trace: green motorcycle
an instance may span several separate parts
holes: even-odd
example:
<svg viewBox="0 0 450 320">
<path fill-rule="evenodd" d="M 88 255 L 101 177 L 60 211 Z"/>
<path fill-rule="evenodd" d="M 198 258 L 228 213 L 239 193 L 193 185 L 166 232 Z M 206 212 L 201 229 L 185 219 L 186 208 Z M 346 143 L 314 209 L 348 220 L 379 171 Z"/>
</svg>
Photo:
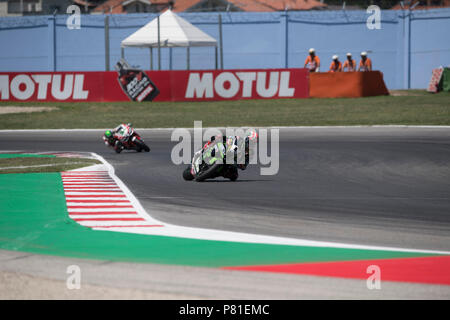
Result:
<svg viewBox="0 0 450 320">
<path fill-rule="evenodd" d="M 238 177 L 238 171 L 235 165 L 226 163 L 226 158 L 227 154 L 233 154 L 232 146 L 228 146 L 224 143 L 219 141 L 212 143 L 205 148 L 195 153 L 190 166 L 183 171 L 183 178 L 186 180 L 194 180 L 199 182 L 221 176 L 229 179 L 234 182 Z"/>
</svg>

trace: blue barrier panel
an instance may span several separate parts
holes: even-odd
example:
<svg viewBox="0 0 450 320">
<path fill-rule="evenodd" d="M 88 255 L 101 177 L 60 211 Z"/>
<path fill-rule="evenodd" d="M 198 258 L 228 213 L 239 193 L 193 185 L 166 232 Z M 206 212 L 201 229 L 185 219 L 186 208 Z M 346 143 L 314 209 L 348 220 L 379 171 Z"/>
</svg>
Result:
<svg viewBox="0 0 450 320">
<path fill-rule="evenodd" d="M 381 12 L 381 29 L 368 30 L 366 23 L 370 14 L 363 10 L 355 11 L 239 12 L 221 13 L 223 22 L 224 68 L 231 69 L 270 68 L 289 68 L 302 67 L 309 48 L 314 46 L 321 61 L 321 71 L 327 71 L 333 54 L 338 54 L 343 62 L 347 52 L 351 52 L 358 63 L 360 51 L 368 51 L 374 68 L 383 72 L 386 84 L 390 89 L 413 88 L 426 88 L 433 68 L 450 65 L 450 9 L 429 10 L 386 10 Z M 0 17 L 0 39 L 2 46 L 0 53 L 0 71 L 103 71 L 105 67 L 104 15 L 81 15 L 81 29 L 68 29 L 66 25 L 67 15 L 48 16 Z M 156 14 L 142 13 L 142 14 L 110 15 L 110 69 L 120 58 L 120 41 L 156 17 Z M 219 40 L 218 13 L 180 13 L 181 16 L 213 37 Z M 161 65 L 163 70 L 182 70 L 186 68 L 186 48 L 161 49 Z M 191 48 L 190 69 L 213 69 L 215 65 L 215 48 Z M 125 58 L 133 65 L 145 69 L 150 69 L 150 50 L 146 48 L 125 48 Z M 157 50 L 153 50 L 153 67 L 157 68 Z"/>
</svg>

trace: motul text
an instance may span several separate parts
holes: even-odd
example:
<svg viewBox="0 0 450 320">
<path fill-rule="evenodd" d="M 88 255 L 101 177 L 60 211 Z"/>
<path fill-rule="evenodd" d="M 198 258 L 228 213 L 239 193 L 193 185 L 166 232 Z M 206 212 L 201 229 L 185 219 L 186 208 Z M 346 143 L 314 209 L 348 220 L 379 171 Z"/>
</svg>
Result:
<svg viewBox="0 0 450 320">
<path fill-rule="evenodd" d="M 195 98 L 211 98 L 218 97 L 226 99 L 235 97 L 240 93 L 240 97 L 247 98 L 257 97 L 264 98 L 272 98 L 276 97 L 281 98 L 290 97 L 294 97 L 295 91 L 295 87 L 290 87 L 290 71 L 274 71 L 268 72 L 264 71 L 254 72 L 227 72 L 220 73 L 214 77 L 213 72 L 196 73 L 194 72 L 190 73 L 186 91 L 185 97 L 190 99 Z"/>
<path fill-rule="evenodd" d="M 22 100 L 28 100 L 34 96 L 37 100 L 49 100 L 50 97 L 56 100 L 65 100 L 69 99 L 78 100 L 87 100 L 90 92 L 84 88 L 84 74 L 19 74 L 15 76 L 5 75 L 0 75 L 0 100 L 7 100 L 13 99 Z"/>
</svg>

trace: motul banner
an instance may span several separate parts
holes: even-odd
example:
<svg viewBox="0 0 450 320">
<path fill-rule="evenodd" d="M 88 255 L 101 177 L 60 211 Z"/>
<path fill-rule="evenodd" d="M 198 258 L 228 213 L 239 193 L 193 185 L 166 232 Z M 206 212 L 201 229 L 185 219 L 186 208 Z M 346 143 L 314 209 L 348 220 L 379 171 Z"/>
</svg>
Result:
<svg viewBox="0 0 450 320">
<path fill-rule="evenodd" d="M 0 101 L 63 101 L 67 102 L 94 101 L 201 101 L 254 99 L 307 98 L 309 90 L 308 85 L 308 71 L 304 69 L 213 70 L 191 71 L 145 71 L 134 69 L 122 69 L 116 72 L 22 72 L 0 73 Z"/>
<path fill-rule="evenodd" d="M 19 101 L 46 101 L 50 102 L 59 101 L 69 102 L 92 101 L 127 101 L 129 98 L 119 85 L 117 74 L 116 72 L 56 72 L 52 73 L 46 72 L 34 72 L 32 73 L 0 73 L 0 100 Z"/>
<path fill-rule="evenodd" d="M 174 72 L 172 85 L 173 87 L 172 96 L 174 101 L 182 101 L 191 100 L 195 101 L 202 100 L 274 99 L 283 98 L 308 98 L 308 71 L 305 69 L 267 69 L 265 70 L 237 70 L 189 71 Z"/>
</svg>

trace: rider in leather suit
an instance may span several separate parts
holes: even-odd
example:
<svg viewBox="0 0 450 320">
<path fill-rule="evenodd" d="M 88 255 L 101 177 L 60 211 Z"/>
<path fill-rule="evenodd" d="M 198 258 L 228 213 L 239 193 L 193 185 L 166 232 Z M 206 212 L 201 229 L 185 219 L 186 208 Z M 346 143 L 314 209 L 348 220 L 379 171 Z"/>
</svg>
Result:
<svg viewBox="0 0 450 320">
<path fill-rule="evenodd" d="M 125 130 L 133 125 L 130 123 L 127 124 L 121 124 L 115 128 L 111 130 L 107 130 L 104 135 L 103 139 L 106 145 L 113 147 L 117 144 L 119 140 L 122 141 L 130 137 L 120 137 L 122 136 L 118 134 L 121 130 Z"/>
<path fill-rule="evenodd" d="M 217 140 L 222 139 L 223 143 L 229 146 L 234 146 L 234 164 L 227 164 L 222 176 L 233 180 L 237 179 L 238 175 L 237 169 L 245 170 L 249 164 L 250 156 L 250 141 L 255 142 L 257 141 L 258 135 L 255 130 L 251 130 L 244 138 L 237 136 L 221 136 L 223 135 L 212 136 L 210 140 L 204 146 L 202 150 L 204 150 L 212 143 Z M 242 150 L 243 147 L 245 151 L 244 153 L 237 151 Z M 252 144 L 253 147 L 256 144 Z M 252 154 L 254 151 L 252 149 Z M 244 156 L 244 159 L 241 157 Z"/>
</svg>

